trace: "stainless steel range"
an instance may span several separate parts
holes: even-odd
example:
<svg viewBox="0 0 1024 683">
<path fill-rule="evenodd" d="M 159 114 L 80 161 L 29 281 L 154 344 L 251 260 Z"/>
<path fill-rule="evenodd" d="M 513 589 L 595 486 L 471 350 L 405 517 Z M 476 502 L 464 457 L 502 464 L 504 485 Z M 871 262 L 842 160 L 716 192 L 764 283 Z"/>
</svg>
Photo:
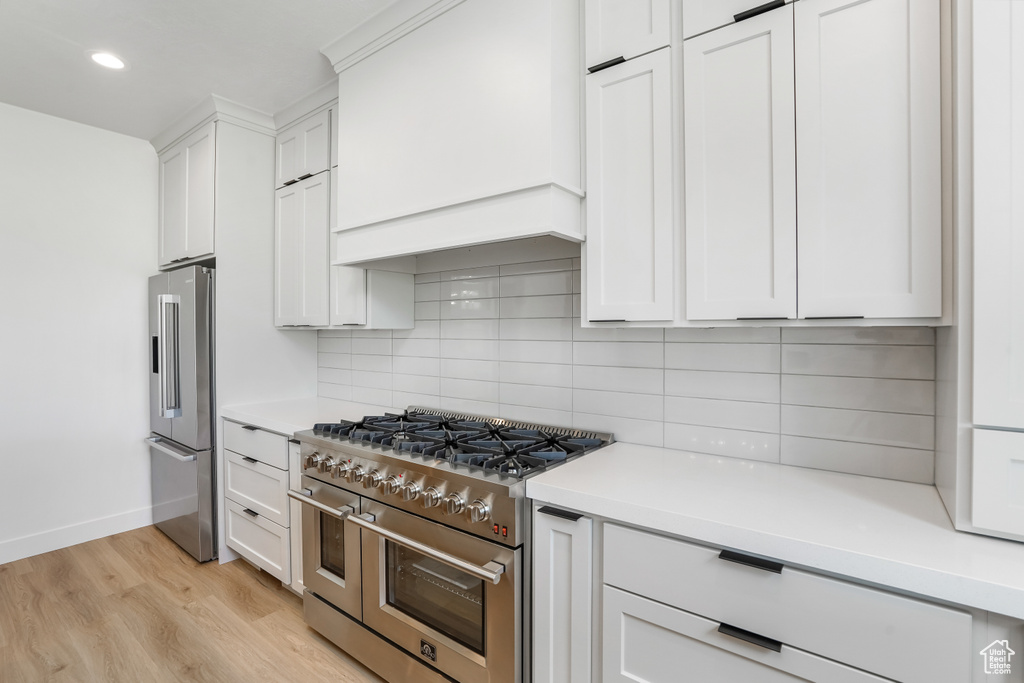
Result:
<svg viewBox="0 0 1024 683">
<path fill-rule="evenodd" d="M 454 681 L 461 683 L 521 683 L 529 679 L 530 518 L 525 479 L 612 442 L 611 435 L 412 407 L 403 414 L 366 417 L 360 421 L 318 425 L 294 436 L 300 441 L 304 472 L 300 491 L 288 495 L 303 503 L 302 540 L 305 618 L 312 627 L 391 682 Z"/>
</svg>

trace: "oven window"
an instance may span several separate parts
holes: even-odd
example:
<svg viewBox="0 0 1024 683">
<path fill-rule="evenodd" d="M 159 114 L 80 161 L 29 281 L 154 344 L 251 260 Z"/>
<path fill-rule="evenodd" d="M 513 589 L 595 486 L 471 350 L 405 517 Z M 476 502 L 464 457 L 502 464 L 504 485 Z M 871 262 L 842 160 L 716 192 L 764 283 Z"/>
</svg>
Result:
<svg viewBox="0 0 1024 683">
<path fill-rule="evenodd" d="M 345 579 L 345 553 L 344 520 L 321 512 L 320 517 L 320 561 L 321 567 L 342 579 Z"/>
<path fill-rule="evenodd" d="M 484 586 L 481 580 L 422 554 L 391 542 L 386 542 L 387 570 L 387 603 L 419 621 L 443 633 L 478 653 L 483 654 L 484 626 Z"/>
</svg>

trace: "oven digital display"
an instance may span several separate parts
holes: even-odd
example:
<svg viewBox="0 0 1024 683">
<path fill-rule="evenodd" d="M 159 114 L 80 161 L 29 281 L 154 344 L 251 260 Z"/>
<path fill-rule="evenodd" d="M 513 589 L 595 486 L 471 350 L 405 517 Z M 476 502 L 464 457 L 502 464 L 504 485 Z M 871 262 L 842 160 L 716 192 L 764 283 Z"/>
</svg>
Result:
<svg viewBox="0 0 1024 683">
<path fill-rule="evenodd" d="M 483 654 L 484 632 L 484 586 L 481 580 L 415 551 L 388 541 L 386 545 L 387 571 L 387 603 L 424 624 L 450 637 L 479 654 Z"/>
</svg>

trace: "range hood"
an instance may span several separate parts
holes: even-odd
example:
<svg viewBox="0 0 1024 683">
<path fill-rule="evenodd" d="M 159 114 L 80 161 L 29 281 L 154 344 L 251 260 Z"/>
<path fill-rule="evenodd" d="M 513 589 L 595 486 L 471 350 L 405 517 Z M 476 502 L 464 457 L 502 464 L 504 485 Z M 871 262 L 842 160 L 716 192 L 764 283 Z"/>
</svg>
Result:
<svg viewBox="0 0 1024 683">
<path fill-rule="evenodd" d="M 337 266 L 502 241 L 550 235 L 579 243 L 582 239 L 580 8 L 576 0 L 519 0 L 511 2 L 403 0 L 323 50 L 339 73 L 338 136 L 338 223 L 331 236 Z"/>
</svg>

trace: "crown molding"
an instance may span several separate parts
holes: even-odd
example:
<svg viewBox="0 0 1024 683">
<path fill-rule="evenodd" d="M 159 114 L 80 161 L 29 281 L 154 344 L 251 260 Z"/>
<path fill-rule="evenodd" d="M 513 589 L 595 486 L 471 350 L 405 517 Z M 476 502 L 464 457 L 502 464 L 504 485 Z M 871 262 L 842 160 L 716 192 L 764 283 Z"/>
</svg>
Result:
<svg viewBox="0 0 1024 683">
<path fill-rule="evenodd" d="M 272 116 L 215 94 L 210 94 L 187 111 L 176 121 L 163 131 L 149 140 L 154 148 L 160 153 L 196 128 L 212 120 L 225 121 L 258 132 L 272 136 L 276 136 L 276 128 Z"/>
</svg>

